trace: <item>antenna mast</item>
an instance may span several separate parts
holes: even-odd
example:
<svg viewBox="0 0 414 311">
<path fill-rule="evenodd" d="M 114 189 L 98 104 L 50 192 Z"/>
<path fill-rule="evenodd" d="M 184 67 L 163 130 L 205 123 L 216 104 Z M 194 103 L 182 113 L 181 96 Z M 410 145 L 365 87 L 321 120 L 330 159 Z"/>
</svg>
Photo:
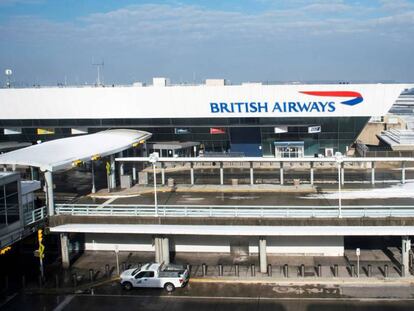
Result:
<svg viewBox="0 0 414 311">
<path fill-rule="evenodd" d="M 99 63 L 92 63 L 92 65 L 97 67 L 97 76 L 96 85 L 98 86 L 102 86 L 103 84 L 103 80 L 101 83 L 101 67 L 103 72 L 104 65 L 104 61 L 103 61 Z"/>
</svg>

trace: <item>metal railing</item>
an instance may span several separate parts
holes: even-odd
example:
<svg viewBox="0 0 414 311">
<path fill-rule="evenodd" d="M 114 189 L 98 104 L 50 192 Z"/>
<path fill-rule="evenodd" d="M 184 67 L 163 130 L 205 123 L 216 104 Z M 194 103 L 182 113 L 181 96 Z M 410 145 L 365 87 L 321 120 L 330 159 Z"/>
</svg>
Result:
<svg viewBox="0 0 414 311">
<path fill-rule="evenodd" d="M 338 206 L 252 206 L 208 205 L 159 205 L 157 216 L 154 205 L 122 205 L 116 204 L 103 206 L 96 204 L 57 204 L 55 210 L 57 215 L 88 216 L 138 216 L 143 217 L 147 216 L 151 217 L 155 216 L 168 217 L 223 217 L 256 218 L 330 218 L 339 216 L 339 210 Z M 374 218 L 395 217 L 414 217 L 414 206 L 384 206 L 374 205 L 372 206 L 342 206 L 341 211 L 341 217 L 346 218 L 370 217 Z"/>
<path fill-rule="evenodd" d="M 47 215 L 46 207 L 42 207 L 25 213 L 24 216 L 24 222 L 25 226 L 28 225 L 35 223 L 45 218 Z"/>
</svg>

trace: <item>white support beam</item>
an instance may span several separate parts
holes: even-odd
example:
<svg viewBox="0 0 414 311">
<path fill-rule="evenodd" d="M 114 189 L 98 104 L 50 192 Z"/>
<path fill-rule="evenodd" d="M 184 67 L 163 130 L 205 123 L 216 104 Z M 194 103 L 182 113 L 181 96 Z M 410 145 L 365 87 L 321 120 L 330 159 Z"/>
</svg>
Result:
<svg viewBox="0 0 414 311">
<path fill-rule="evenodd" d="M 198 235 L 243 236 L 256 236 L 260 237 L 267 236 L 410 236 L 414 235 L 414 226 L 277 226 L 233 225 L 189 225 L 133 224 L 73 224 L 59 225 L 55 227 L 50 227 L 50 232 L 68 232 L 91 233 L 141 234 L 170 235 L 190 235 L 194 236 Z"/>
<path fill-rule="evenodd" d="M 119 176 L 120 174 L 119 179 L 121 179 L 121 176 L 125 175 L 124 174 L 124 163 L 121 162 L 120 165 Z"/>
<path fill-rule="evenodd" d="M 134 184 L 137 180 L 137 172 L 136 165 L 134 162 L 132 169 L 132 177 Z"/>
<path fill-rule="evenodd" d="M 314 165 L 312 161 L 310 164 L 310 184 L 313 185 L 314 183 Z"/>
<path fill-rule="evenodd" d="M 190 179 L 191 185 L 194 185 L 194 164 L 192 161 L 190 164 Z"/>
<path fill-rule="evenodd" d="M 253 185 L 254 185 L 254 173 L 253 162 L 250 162 L 250 184 Z"/>
<path fill-rule="evenodd" d="M 224 173 L 223 162 L 220 162 L 220 185 L 223 185 L 224 183 Z"/>
<path fill-rule="evenodd" d="M 169 240 L 167 237 L 157 236 L 154 239 L 155 258 L 155 262 L 158 263 L 163 263 L 168 264 L 170 263 L 169 250 Z"/>
<path fill-rule="evenodd" d="M 406 180 L 406 176 L 405 172 L 406 174 L 405 162 L 403 161 L 401 165 L 401 183 L 404 184 L 405 184 Z"/>
<path fill-rule="evenodd" d="M 371 162 L 371 184 L 374 185 L 375 183 L 375 162 Z"/>
<path fill-rule="evenodd" d="M 69 243 L 68 234 L 66 233 L 62 233 L 60 234 L 61 252 L 62 266 L 64 269 L 68 269 L 70 267 L 69 248 Z"/>
<path fill-rule="evenodd" d="M 52 172 L 49 171 L 45 171 L 44 173 L 46 185 L 46 193 L 48 210 L 48 214 L 49 216 L 53 216 L 54 214 L 54 194 L 53 187 L 54 189 L 53 178 Z"/>
<path fill-rule="evenodd" d="M 280 162 L 280 185 L 283 185 L 284 183 L 284 173 L 283 162 Z"/>
<path fill-rule="evenodd" d="M 165 167 L 164 163 L 159 164 L 161 165 L 161 184 L 164 185 L 165 185 Z"/>
<path fill-rule="evenodd" d="M 116 156 L 112 155 L 110 157 L 110 165 L 111 169 L 110 180 L 110 189 L 115 189 L 116 187 L 116 178 L 115 171 L 116 173 L 115 157 Z"/>
<path fill-rule="evenodd" d="M 259 252 L 260 268 L 260 272 L 262 273 L 266 273 L 267 271 L 267 256 L 266 243 L 266 239 L 262 237 L 259 240 Z"/>
<path fill-rule="evenodd" d="M 94 162 L 92 159 L 91 164 L 91 172 L 92 186 L 91 193 L 96 193 L 96 188 L 95 177 L 95 173 Z"/>
<path fill-rule="evenodd" d="M 162 262 L 164 262 L 164 264 L 168 264 L 170 263 L 169 248 L 169 238 L 165 237 L 163 237 L 162 240 Z"/>
<path fill-rule="evenodd" d="M 406 236 L 402 238 L 402 258 L 401 263 L 403 266 L 404 270 L 402 275 L 409 276 L 410 267 L 409 266 L 409 254 L 411 247 L 411 240 L 409 239 L 410 238 Z"/>
</svg>

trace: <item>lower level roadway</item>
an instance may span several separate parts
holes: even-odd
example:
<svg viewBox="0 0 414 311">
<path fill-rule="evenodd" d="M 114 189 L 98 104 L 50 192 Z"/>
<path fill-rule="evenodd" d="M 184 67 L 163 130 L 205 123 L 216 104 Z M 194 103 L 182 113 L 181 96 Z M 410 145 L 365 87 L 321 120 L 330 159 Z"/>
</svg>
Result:
<svg viewBox="0 0 414 311">
<path fill-rule="evenodd" d="M 199 311 L 208 310 L 225 311 L 229 310 L 248 311 L 256 310 L 289 311 L 326 311 L 330 310 L 341 311 L 345 311 L 350 310 L 354 311 L 377 310 L 385 311 L 392 310 L 414 310 L 414 301 L 410 300 L 385 300 L 331 299 L 311 299 L 283 298 L 279 299 L 226 297 L 228 298 L 160 296 L 154 291 L 151 295 L 136 295 L 132 294 L 124 295 L 79 295 L 57 296 L 50 295 L 44 296 L 35 295 L 17 296 L 5 306 L 1 310 L 51 310 L 55 311 L 68 310 L 86 310 L 90 311 L 97 310 L 101 311 L 110 310 L 168 310 L 172 311 L 181 310 L 195 310 Z"/>
</svg>

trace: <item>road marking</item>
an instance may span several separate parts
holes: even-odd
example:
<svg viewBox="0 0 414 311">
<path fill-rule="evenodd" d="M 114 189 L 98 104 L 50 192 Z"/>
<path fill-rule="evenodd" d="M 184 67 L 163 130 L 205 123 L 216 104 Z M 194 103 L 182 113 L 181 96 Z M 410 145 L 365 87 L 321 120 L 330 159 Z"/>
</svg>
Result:
<svg viewBox="0 0 414 311">
<path fill-rule="evenodd" d="M 382 301 L 414 301 L 414 298 L 359 298 L 353 297 L 349 298 L 337 297 L 321 297 L 317 298 L 307 297 L 261 297 L 263 296 L 253 297 L 215 296 L 184 296 L 162 295 L 146 295 L 118 294 L 96 294 L 92 295 L 84 294 L 77 294 L 77 296 L 94 297 L 115 297 L 138 298 L 151 298 L 182 299 L 200 299 L 209 300 L 213 299 L 234 300 L 279 300 L 286 300 L 288 301 L 293 300 L 316 301 L 359 301 L 363 302 Z"/>
<path fill-rule="evenodd" d="M 95 208 L 102 208 L 109 205 L 119 197 L 115 196 L 111 198 L 104 202 Z"/>
<path fill-rule="evenodd" d="M 56 307 L 52 310 L 55 311 L 61 311 L 72 301 L 75 296 L 73 295 L 68 295 L 70 296 L 66 296 L 64 300 Z"/>
<path fill-rule="evenodd" d="M 0 305 L 0 309 L 4 307 L 4 306 L 18 295 L 18 293 L 16 293 L 12 294 L 13 295 L 7 297 L 5 301 L 1 304 Z"/>
</svg>

